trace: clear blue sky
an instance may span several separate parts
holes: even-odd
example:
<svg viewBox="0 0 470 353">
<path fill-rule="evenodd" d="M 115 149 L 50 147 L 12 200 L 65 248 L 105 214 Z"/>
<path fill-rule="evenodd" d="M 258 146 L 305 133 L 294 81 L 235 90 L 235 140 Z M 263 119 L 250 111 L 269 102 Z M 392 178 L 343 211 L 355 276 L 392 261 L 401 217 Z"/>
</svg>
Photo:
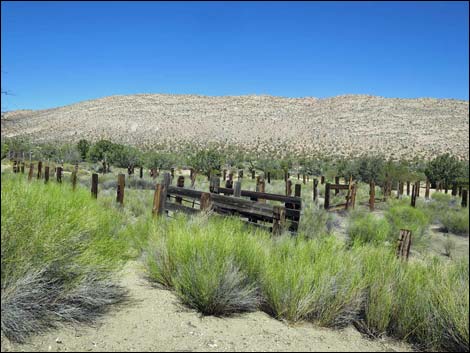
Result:
<svg viewBox="0 0 470 353">
<path fill-rule="evenodd" d="M 266 94 L 291 97 L 326 97 L 347 94 L 368 94 L 389 97 L 425 97 L 469 99 L 469 6 L 467 2 L 335 2 L 134 2 L 1 2 L 1 42 L 2 90 L 11 91 L 15 96 L 2 96 L 2 110 L 48 108 L 115 94 L 156 93 L 218 95 Z"/>
</svg>

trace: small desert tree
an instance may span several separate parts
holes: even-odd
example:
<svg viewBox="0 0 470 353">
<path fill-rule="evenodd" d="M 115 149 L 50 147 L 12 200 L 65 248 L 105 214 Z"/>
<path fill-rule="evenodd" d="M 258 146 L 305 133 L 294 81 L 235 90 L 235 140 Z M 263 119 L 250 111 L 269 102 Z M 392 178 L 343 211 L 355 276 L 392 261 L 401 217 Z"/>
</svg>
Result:
<svg viewBox="0 0 470 353">
<path fill-rule="evenodd" d="M 442 182 L 446 185 L 449 185 L 457 181 L 457 180 L 465 175 L 464 162 L 460 161 L 456 158 L 447 153 L 439 156 L 430 161 L 427 166 L 425 170 L 425 174 L 431 183 Z"/>
<path fill-rule="evenodd" d="M 77 147 L 78 152 L 79 150 L 80 156 L 84 161 L 87 157 L 87 155 L 91 145 L 89 141 L 85 139 L 82 139 L 78 142 Z"/>
</svg>

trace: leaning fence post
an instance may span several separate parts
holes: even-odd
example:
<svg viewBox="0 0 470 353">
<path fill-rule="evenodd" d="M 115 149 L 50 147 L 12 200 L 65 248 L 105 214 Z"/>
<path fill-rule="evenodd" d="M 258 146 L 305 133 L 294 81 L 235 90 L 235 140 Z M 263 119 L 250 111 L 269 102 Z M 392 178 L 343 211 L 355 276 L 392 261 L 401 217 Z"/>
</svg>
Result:
<svg viewBox="0 0 470 353">
<path fill-rule="evenodd" d="M 96 199 L 97 198 L 98 190 L 98 175 L 97 173 L 93 173 L 92 176 L 91 189 L 91 193 L 92 197 Z"/>
</svg>

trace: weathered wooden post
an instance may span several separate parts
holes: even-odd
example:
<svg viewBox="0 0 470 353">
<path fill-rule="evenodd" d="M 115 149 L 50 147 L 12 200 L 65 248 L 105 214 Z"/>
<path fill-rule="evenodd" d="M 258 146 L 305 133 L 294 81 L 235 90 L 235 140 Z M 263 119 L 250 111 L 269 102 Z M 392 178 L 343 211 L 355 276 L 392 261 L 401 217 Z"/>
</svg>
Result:
<svg viewBox="0 0 470 353">
<path fill-rule="evenodd" d="M 259 180 L 257 191 L 261 193 L 265 193 L 265 181 L 264 179 L 260 179 L 260 182 Z M 266 200 L 264 199 L 259 200 L 260 203 L 266 203 Z"/>
<path fill-rule="evenodd" d="M 291 196 L 292 192 L 292 182 L 289 178 L 289 180 L 287 180 L 286 185 L 286 196 Z"/>
<path fill-rule="evenodd" d="M 457 188 L 457 183 L 454 182 L 452 186 L 452 190 L 451 194 L 452 196 L 456 196 L 457 194 L 458 186 Z"/>
<path fill-rule="evenodd" d="M 13 160 L 13 165 L 12 167 L 13 173 L 17 173 L 18 169 L 17 164 L 18 166 L 18 162 L 17 160 Z"/>
<path fill-rule="evenodd" d="M 32 163 L 30 163 L 29 168 L 28 180 L 31 181 L 33 176 L 34 166 L 34 164 Z"/>
<path fill-rule="evenodd" d="M 325 182 L 325 178 L 322 174 L 320 181 L 320 182 L 322 186 Z"/>
<path fill-rule="evenodd" d="M 252 170 L 252 180 L 256 179 L 255 178 L 255 170 Z"/>
<path fill-rule="evenodd" d="M 307 175 L 303 174 L 303 184 L 306 184 L 306 176 Z"/>
<path fill-rule="evenodd" d="M 97 198 L 98 190 L 98 175 L 97 173 L 93 173 L 92 175 L 91 188 L 91 193 L 92 197 L 96 199 Z"/>
<path fill-rule="evenodd" d="M 329 209 L 330 199 L 330 183 L 326 183 L 325 187 L 324 204 L 324 209 Z"/>
<path fill-rule="evenodd" d="M 462 193 L 462 189 L 463 189 L 461 185 L 458 187 L 458 196 L 461 197 Z"/>
<path fill-rule="evenodd" d="M 427 199 L 428 200 L 430 196 L 430 184 L 429 180 L 426 180 L 425 189 L 425 199 Z"/>
<path fill-rule="evenodd" d="M 125 176 L 124 174 L 120 174 L 118 175 L 117 190 L 117 196 L 116 201 L 122 205 L 123 205 L 124 196 L 125 180 Z"/>
<path fill-rule="evenodd" d="M 225 168 L 223 171 L 223 179 L 225 182 L 226 179 L 227 171 Z"/>
<path fill-rule="evenodd" d="M 468 191 L 467 189 L 463 189 L 462 192 L 461 206 L 466 208 L 467 206 Z"/>
<path fill-rule="evenodd" d="M 406 190 L 407 196 L 410 196 L 410 181 L 407 181 L 406 183 L 407 185 Z"/>
<path fill-rule="evenodd" d="M 369 200 L 369 209 L 371 212 L 374 211 L 375 205 L 375 182 L 373 181 L 372 180 L 369 184 L 370 189 L 369 194 L 370 195 Z"/>
<path fill-rule="evenodd" d="M 241 181 L 237 181 L 235 182 L 234 191 L 234 197 L 241 197 Z"/>
<path fill-rule="evenodd" d="M 45 184 L 47 184 L 49 180 L 49 170 L 50 168 L 48 164 L 46 167 L 45 165 Z"/>
<path fill-rule="evenodd" d="M 420 181 L 417 181 L 416 184 L 416 197 L 419 197 L 420 195 Z"/>
<path fill-rule="evenodd" d="M 412 207 L 416 207 L 416 194 L 417 184 L 413 184 L 412 186 L 411 201 L 411 205 Z"/>
<path fill-rule="evenodd" d="M 62 183 L 62 167 L 58 166 L 57 168 L 56 175 L 56 179 L 58 183 Z"/>
<path fill-rule="evenodd" d="M 23 161 L 22 160 L 20 169 L 22 174 L 24 174 L 25 168 L 25 162 Z"/>
<path fill-rule="evenodd" d="M 212 176 L 210 183 L 209 190 L 211 193 L 215 193 L 217 194 L 219 193 L 220 183 L 220 178 L 215 176 L 213 178 Z"/>
<path fill-rule="evenodd" d="M 445 194 L 448 194 L 448 185 L 447 181 L 445 181 L 444 186 L 445 190 Z"/>
<path fill-rule="evenodd" d="M 140 166 L 140 172 L 139 170 L 140 173 L 139 174 L 141 180 L 143 177 L 143 168 L 144 167 Z"/>
<path fill-rule="evenodd" d="M 334 181 L 335 179 L 335 184 L 338 184 L 336 185 L 340 184 L 340 178 L 339 176 L 335 176 Z M 339 189 L 335 189 L 335 194 L 336 196 L 339 192 Z"/>
<path fill-rule="evenodd" d="M 71 175 L 72 189 L 75 190 L 76 188 L 77 176 L 77 172 L 75 171 L 73 171 Z"/>
<path fill-rule="evenodd" d="M 315 202 L 317 200 L 318 196 L 318 179 L 314 178 L 313 181 L 313 201 Z"/>
<path fill-rule="evenodd" d="M 282 232 L 285 226 L 285 208 L 278 206 L 274 206 L 273 209 L 273 224 L 272 231 L 273 235 L 280 235 Z"/>
<path fill-rule="evenodd" d="M 269 185 L 271 181 L 271 177 L 270 172 L 267 172 L 267 179 Z"/>
<path fill-rule="evenodd" d="M 228 188 L 232 189 L 233 187 L 233 174 L 231 173 L 229 173 L 228 178 L 226 181 L 225 187 Z"/>
<path fill-rule="evenodd" d="M 412 234 L 410 230 L 404 229 L 400 229 L 400 232 L 397 247 L 397 257 L 403 259 L 408 260 L 411 244 L 411 236 Z M 413 188 L 416 188 L 416 185 L 413 185 Z"/>
<path fill-rule="evenodd" d="M 39 161 L 38 164 L 37 179 L 41 179 L 42 177 L 42 161 Z"/>
<path fill-rule="evenodd" d="M 184 186 L 184 176 L 179 176 L 177 180 L 177 187 L 183 188 Z M 182 204 L 182 197 L 178 196 L 176 197 L 175 198 L 175 203 L 180 204 Z"/>
<path fill-rule="evenodd" d="M 166 192 L 164 189 L 163 185 L 159 183 L 157 183 L 155 189 L 154 197 L 153 201 L 152 214 L 154 217 L 163 213 L 166 199 Z"/>
<path fill-rule="evenodd" d="M 301 185 L 302 184 L 299 183 L 295 184 L 295 188 L 294 193 L 295 197 L 301 197 Z"/>
<path fill-rule="evenodd" d="M 284 179 L 286 183 L 289 178 L 288 175 L 288 172 L 286 171 L 284 171 Z"/>
<path fill-rule="evenodd" d="M 202 193 L 200 199 L 200 208 L 202 211 L 206 211 L 210 210 L 211 206 L 211 194 L 209 193 Z"/>
</svg>

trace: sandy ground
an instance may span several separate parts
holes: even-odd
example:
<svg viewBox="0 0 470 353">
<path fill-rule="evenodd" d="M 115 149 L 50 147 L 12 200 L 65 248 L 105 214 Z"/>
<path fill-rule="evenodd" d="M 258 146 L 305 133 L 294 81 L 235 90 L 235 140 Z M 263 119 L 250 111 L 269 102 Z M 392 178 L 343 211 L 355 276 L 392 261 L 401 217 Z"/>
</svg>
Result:
<svg viewBox="0 0 470 353">
<path fill-rule="evenodd" d="M 133 262 L 127 265 L 122 274 L 122 283 L 130 290 L 131 302 L 120 308 L 116 308 L 106 315 L 93 327 L 83 326 L 62 328 L 33 338 L 26 344 L 14 344 L 2 338 L 2 351 L 184 351 L 292 351 L 378 351 L 382 352 L 411 351 L 411 347 L 406 344 L 388 339 L 372 340 L 367 339 L 351 326 L 341 331 L 316 327 L 310 324 L 302 324 L 291 326 L 276 320 L 261 312 L 246 314 L 230 318 L 202 317 L 195 312 L 180 306 L 172 292 L 154 288 L 141 276 L 143 272 L 137 263 Z"/>
</svg>

